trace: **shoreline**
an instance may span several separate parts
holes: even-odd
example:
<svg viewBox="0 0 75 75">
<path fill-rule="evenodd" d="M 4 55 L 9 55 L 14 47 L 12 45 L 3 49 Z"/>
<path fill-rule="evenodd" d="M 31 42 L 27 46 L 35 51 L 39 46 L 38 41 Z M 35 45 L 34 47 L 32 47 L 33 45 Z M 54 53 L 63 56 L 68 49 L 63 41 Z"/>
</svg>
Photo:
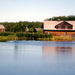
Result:
<svg viewBox="0 0 75 75">
<path fill-rule="evenodd" d="M 66 42 L 75 41 L 75 39 L 61 39 L 63 38 L 59 39 L 56 39 L 52 37 L 53 38 L 41 38 L 35 39 L 31 39 L 24 37 L 19 38 L 21 37 L 14 37 L 10 36 L 12 37 L 6 36 L 7 37 L 3 36 L 0 36 L 0 42 L 1 42 L 14 41 L 23 40 L 27 40 L 27 41 L 31 40 L 40 41 L 49 41 L 62 42 Z"/>
<path fill-rule="evenodd" d="M 15 33 L 11 32 L 2 32 L 4 33 L 0 33 L 0 42 L 2 42 L 14 40 L 34 40 L 38 41 L 36 40 L 41 41 L 75 41 L 75 37 L 71 36 L 66 35 L 68 36 L 54 36 L 49 34 L 49 35 L 42 33 L 29 33 L 19 32 Z"/>
</svg>

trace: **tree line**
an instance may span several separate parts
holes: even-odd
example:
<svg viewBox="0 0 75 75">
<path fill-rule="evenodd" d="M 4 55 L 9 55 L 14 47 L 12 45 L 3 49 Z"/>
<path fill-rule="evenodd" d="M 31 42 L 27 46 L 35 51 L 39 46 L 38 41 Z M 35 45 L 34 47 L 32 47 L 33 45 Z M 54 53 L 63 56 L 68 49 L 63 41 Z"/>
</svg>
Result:
<svg viewBox="0 0 75 75">
<path fill-rule="evenodd" d="M 35 28 L 43 28 L 43 22 L 34 22 L 24 21 L 20 21 L 18 22 L 0 22 L 0 24 L 3 24 L 5 26 L 6 30 L 6 32 L 26 32 L 28 28 L 29 33 L 30 32 L 35 32 Z M 75 21 L 75 16 L 73 15 L 69 15 L 71 16 L 59 16 L 45 19 L 45 20 L 50 21 L 62 21 L 60 20 L 67 21 Z"/>
<path fill-rule="evenodd" d="M 21 22 L 1 22 L 0 24 L 3 24 L 5 27 L 7 32 L 25 32 L 28 27 L 29 30 L 30 31 L 34 32 L 34 28 L 42 28 L 43 24 L 42 22 L 33 22 L 23 21 L 25 22 L 19 21 Z"/>
<path fill-rule="evenodd" d="M 52 20 L 53 21 L 75 21 L 75 16 L 74 15 L 70 15 L 68 16 L 56 16 L 58 17 L 54 16 L 55 17 L 44 19 L 50 21 Z"/>
</svg>

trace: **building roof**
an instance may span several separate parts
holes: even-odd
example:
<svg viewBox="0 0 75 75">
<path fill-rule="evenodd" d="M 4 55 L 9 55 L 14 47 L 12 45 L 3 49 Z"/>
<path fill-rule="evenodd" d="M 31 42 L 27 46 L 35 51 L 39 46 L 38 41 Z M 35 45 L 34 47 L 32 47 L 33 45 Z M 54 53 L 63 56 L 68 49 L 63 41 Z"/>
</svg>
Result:
<svg viewBox="0 0 75 75">
<path fill-rule="evenodd" d="M 38 31 L 42 30 L 42 28 L 35 28 L 36 31 Z"/>
<path fill-rule="evenodd" d="M 0 29 L 5 29 L 4 25 L 0 25 Z"/>
<path fill-rule="evenodd" d="M 55 26 L 62 23 L 65 21 L 63 21 L 44 21 L 44 30 L 56 30 Z M 66 21 L 65 22 L 70 24 L 73 25 L 73 30 L 75 30 L 75 21 Z"/>
<path fill-rule="evenodd" d="M 62 22 L 55 26 L 56 29 L 73 29 L 73 25 L 70 24 L 70 23 L 63 21 L 65 22 Z"/>
</svg>

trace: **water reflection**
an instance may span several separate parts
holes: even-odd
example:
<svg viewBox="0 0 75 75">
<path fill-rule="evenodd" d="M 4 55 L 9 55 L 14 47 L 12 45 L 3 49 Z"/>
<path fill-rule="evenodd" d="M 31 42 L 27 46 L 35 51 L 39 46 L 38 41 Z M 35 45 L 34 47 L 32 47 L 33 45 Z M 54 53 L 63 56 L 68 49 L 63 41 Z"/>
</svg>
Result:
<svg viewBox="0 0 75 75">
<path fill-rule="evenodd" d="M 72 56 L 73 48 L 71 47 L 56 47 L 56 54 L 58 55 L 62 55 L 60 56 L 64 55 L 62 56 L 67 55 L 65 56 L 70 55 Z"/>
<path fill-rule="evenodd" d="M 53 46 L 55 47 L 49 46 L 44 46 L 46 45 L 39 46 L 35 45 L 31 44 L 33 45 L 23 44 L 17 41 L 15 41 L 13 46 L 14 48 L 14 58 L 16 59 L 20 57 L 21 55 L 23 57 L 28 54 L 29 55 L 33 55 L 35 52 L 35 54 L 39 53 L 41 56 L 42 57 L 46 59 L 52 59 L 52 61 L 54 57 L 54 60 L 60 58 L 60 59 L 64 58 L 65 59 L 66 58 L 71 59 L 75 54 L 75 47 L 70 47 L 62 46 L 64 47 L 60 46 L 61 47 Z"/>
<path fill-rule="evenodd" d="M 15 41 L 14 44 L 14 59 L 16 59 L 17 61 L 18 55 L 18 41 Z"/>
<path fill-rule="evenodd" d="M 47 46 L 43 46 L 42 53 L 43 51 L 43 57 L 44 59 L 49 61 L 52 62 L 57 62 L 55 61 L 60 62 L 60 61 L 63 62 L 69 62 L 67 61 L 71 62 L 72 61 L 73 63 L 72 59 L 74 59 L 75 53 L 75 47 L 53 47 Z"/>
<path fill-rule="evenodd" d="M 40 42 L 36 41 L 11 41 L 13 42 L 8 42 L 0 43 L 0 75 L 11 75 L 11 72 L 14 75 L 45 75 L 43 74 L 48 75 L 75 75 L 75 70 L 74 72 L 75 68 L 75 46 L 74 48 L 75 43 L 73 44 L 72 42 L 68 42 L 70 43 L 66 42 L 67 43 L 60 42 L 59 43 L 57 42 L 53 43 L 55 42 L 48 42 L 38 41 Z M 72 45 L 70 44 L 72 43 Z"/>
<path fill-rule="evenodd" d="M 20 59 L 22 59 L 20 60 L 28 58 L 29 60 L 32 56 L 34 58 L 39 54 L 38 58 L 40 56 L 42 56 L 42 46 L 32 45 L 26 44 L 25 42 L 23 43 L 16 41 L 15 41 L 13 46 L 14 48 L 14 59 L 17 59 L 15 60 Z M 26 40 L 26 42 L 27 42 L 27 41 Z M 40 58 L 41 58 L 42 57 L 40 57 Z"/>
</svg>

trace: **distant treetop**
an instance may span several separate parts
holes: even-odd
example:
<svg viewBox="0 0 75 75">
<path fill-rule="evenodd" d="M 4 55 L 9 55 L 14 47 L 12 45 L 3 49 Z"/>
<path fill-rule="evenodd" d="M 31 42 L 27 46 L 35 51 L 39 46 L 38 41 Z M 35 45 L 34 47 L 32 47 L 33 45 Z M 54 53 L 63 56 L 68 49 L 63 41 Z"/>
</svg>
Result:
<svg viewBox="0 0 75 75">
<path fill-rule="evenodd" d="M 59 16 L 46 19 L 44 20 L 47 21 L 75 21 L 75 16 L 73 15 L 69 15 L 71 16 Z"/>
</svg>

